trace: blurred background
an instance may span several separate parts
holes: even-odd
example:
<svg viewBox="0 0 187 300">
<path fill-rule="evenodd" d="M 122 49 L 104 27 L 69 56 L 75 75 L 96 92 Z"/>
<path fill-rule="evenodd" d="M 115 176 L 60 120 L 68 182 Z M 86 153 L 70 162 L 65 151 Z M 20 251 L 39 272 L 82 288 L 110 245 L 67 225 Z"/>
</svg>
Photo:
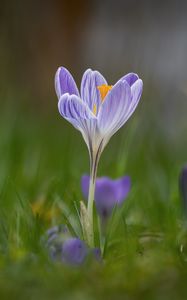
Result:
<svg viewBox="0 0 187 300">
<path fill-rule="evenodd" d="M 0 266 L 4 271 L 0 277 L 0 299 L 62 299 L 62 293 L 69 295 L 64 299 L 90 299 L 90 288 L 97 294 L 101 293 L 101 299 L 133 299 L 168 299 L 172 300 L 187 299 L 186 282 L 187 236 L 182 227 L 181 213 L 183 208 L 178 188 L 178 180 L 181 169 L 187 159 L 187 0 L 181 0 L 74 0 L 19 0 L 13 1 L 1 0 L 0 5 Z M 78 131 L 60 116 L 57 107 L 57 99 L 54 88 L 54 76 L 58 66 L 64 66 L 71 71 L 79 87 L 83 73 L 88 67 L 102 72 L 111 86 L 121 77 L 128 72 L 135 72 L 143 79 L 144 87 L 143 94 L 139 105 L 132 117 L 122 129 L 113 137 L 102 155 L 97 175 L 115 178 L 128 174 L 131 178 L 132 190 L 124 206 L 123 218 L 111 239 L 114 244 L 113 251 L 108 247 L 109 264 L 104 264 L 97 273 L 94 268 L 88 267 L 83 276 L 76 271 L 72 280 L 72 273 L 58 265 L 55 270 L 43 258 L 43 249 L 41 245 L 41 237 L 49 226 L 67 223 L 62 214 L 67 211 L 72 220 L 76 222 L 75 202 L 78 207 L 82 195 L 80 185 L 81 176 L 89 171 L 89 159 L 85 144 Z M 150 231 L 161 234 L 161 243 L 154 240 L 150 246 L 142 246 L 139 240 L 140 235 Z M 68 294 L 77 290 L 77 298 Z M 119 237 L 119 247 L 115 247 L 115 241 Z"/>
</svg>

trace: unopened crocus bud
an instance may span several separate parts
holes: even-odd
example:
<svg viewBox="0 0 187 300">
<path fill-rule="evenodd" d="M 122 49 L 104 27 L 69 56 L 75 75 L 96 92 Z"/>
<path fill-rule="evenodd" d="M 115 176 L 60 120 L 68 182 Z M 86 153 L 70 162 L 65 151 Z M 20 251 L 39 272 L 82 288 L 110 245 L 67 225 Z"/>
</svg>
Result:
<svg viewBox="0 0 187 300">
<path fill-rule="evenodd" d="M 183 203 L 183 206 L 186 213 L 187 213 L 187 165 L 185 165 L 182 170 L 180 175 L 179 182 L 179 187 Z"/>
</svg>

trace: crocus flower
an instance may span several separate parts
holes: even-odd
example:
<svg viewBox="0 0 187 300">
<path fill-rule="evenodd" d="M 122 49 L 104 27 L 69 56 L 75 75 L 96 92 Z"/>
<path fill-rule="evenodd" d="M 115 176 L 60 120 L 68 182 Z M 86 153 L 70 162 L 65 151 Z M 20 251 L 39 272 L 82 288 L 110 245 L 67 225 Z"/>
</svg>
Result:
<svg viewBox="0 0 187 300">
<path fill-rule="evenodd" d="M 66 263 L 75 265 L 79 265 L 83 263 L 87 255 L 87 251 L 88 251 L 86 244 L 81 240 L 77 238 L 69 238 L 71 239 L 67 239 L 63 244 L 62 249 L 62 260 Z"/>
<path fill-rule="evenodd" d="M 179 186 L 181 195 L 183 202 L 183 206 L 185 210 L 186 214 L 187 212 L 187 165 L 185 165 L 182 170 L 179 178 Z"/>
<path fill-rule="evenodd" d="M 81 265 L 85 262 L 89 255 L 93 257 L 96 261 L 101 261 L 101 252 L 99 248 L 90 249 L 86 244 L 85 242 L 80 239 L 76 237 L 72 237 L 66 225 L 62 225 L 60 226 L 56 226 L 51 228 L 46 232 L 47 240 L 46 245 L 49 250 L 50 257 L 54 260 L 57 260 L 69 265 L 73 265 L 76 266 Z"/>
<path fill-rule="evenodd" d="M 131 181 L 129 176 L 125 176 L 115 180 L 107 177 L 96 178 L 95 193 L 95 198 L 96 208 L 98 213 L 102 219 L 105 219 L 110 216 L 115 206 L 117 206 L 121 205 L 126 198 L 130 190 L 131 185 Z M 85 198 L 87 199 L 89 190 L 89 183 L 90 177 L 87 175 L 83 175 L 81 181 L 82 191 Z"/>
<path fill-rule="evenodd" d="M 80 93 L 72 76 L 66 68 L 61 67 L 56 71 L 55 82 L 55 87 L 58 98 L 59 99 L 58 106 L 60 114 L 72 124 L 76 128 L 81 131 L 82 134 L 92 157 L 101 152 L 102 151 L 112 135 L 125 124 L 136 108 L 141 97 L 143 85 L 142 81 L 137 74 L 131 73 L 124 76 L 113 86 L 107 85 L 107 82 L 103 76 L 97 71 L 93 71 L 89 69 L 84 73 L 81 84 Z"/>
<path fill-rule="evenodd" d="M 136 108 L 139 102 L 142 93 L 143 85 L 142 81 L 137 74 L 131 73 L 124 76 L 113 85 L 108 85 L 106 79 L 97 71 L 93 71 L 89 68 L 84 74 L 81 83 L 80 93 L 72 76 L 66 68 L 61 67 L 56 71 L 55 82 L 55 87 L 58 98 L 58 107 L 60 114 L 76 128 L 81 132 L 89 150 L 90 160 L 90 181 L 87 212 L 90 225 L 86 227 L 91 229 L 88 235 L 90 238 L 88 242 L 92 246 L 94 245 L 93 228 L 93 205 L 95 186 L 95 182 L 99 158 L 104 148 L 110 139 L 128 120 Z"/>
</svg>

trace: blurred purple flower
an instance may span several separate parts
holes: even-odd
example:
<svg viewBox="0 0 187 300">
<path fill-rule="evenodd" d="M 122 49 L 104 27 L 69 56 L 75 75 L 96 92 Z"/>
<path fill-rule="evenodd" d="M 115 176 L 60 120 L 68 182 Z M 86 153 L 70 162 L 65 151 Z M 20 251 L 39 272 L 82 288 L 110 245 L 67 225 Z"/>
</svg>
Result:
<svg viewBox="0 0 187 300">
<path fill-rule="evenodd" d="M 95 248 L 91 249 L 85 244 L 85 242 L 80 239 L 76 237 L 72 237 L 66 225 L 62 225 L 58 226 L 55 226 L 46 231 L 47 241 L 46 245 L 49 251 L 50 257 L 54 260 L 62 261 L 63 263 L 74 266 L 82 265 L 86 260 L 89 256 L 90 256 L 99 262 L 103 261 L 102 260 L 101 256 L 101 252 L 99 248 Z"/>
<path fill-rule="evenodd" d="M 125 176 L 118 179 L 114 180 L 113 180 L 107 177 L 103 177 L 99 178 L 96 179 L 95 194 L 95 202 L 98 214 L 103 218 L 105 218 L 111 215 L 112 211 L 117 204 L 117 206 L 119 205 L 123 203 L 123 202 L 126 198 L 130 190 L 131 185 L 131 181 L 129 176 Z M 82 191 L 85 198 L 86 200 L 88 196 L 90 176 L 86 175 L 83 175 L 81 181 Z"/>
<path fill-rule="evenodd" d="M 59 226 L 55 226 L 47 230 L 46 234 L 47 236 L 47 246 L 52 246 L 50 245 L 54 246 L 54 244 L 58 245 L 60 243 L 61 245 L 61 242 L 64 238 L 65 237 L 69 236 L 70 234 L 68 229 L 66 225 L 61 225 Z"/>
<path fill-rule="evenodd" d="M 183 202 L 183 206 L 187 214 L 187 165 L 185 165 L 182 170 L 179 178 L 179 187 L 181 195 Z"/>
<path fill-rule="evenodd" d="M 73 265 L 79 265 L 83 264 L 88 253 L 88 249 L 86 245 L 83 241 L 78 238 L 70 238 L 66 240 L 65 240 L 62 246 L 62 261 L 68 264 Z"/>
<path fill-rule="evenodd" d="M 106 80 L 98 71 L 86 70 L 82 79 L 80 93 L 79 92 L 76 84 L 70 72 L 65 67 L 59 67 L 55 76 L 55 88 L 59 100 L 58 107 L 60 114 L 76 128 L 80 130 L 87 145 L 90 153 L 95 152 L 102 151 L 113 134 L 126 123 L 136 108 L 140 99 L 142 93 L 143 85 L 142 81 L 137 74 L 131 73 L 124 76 L 113 86 L 108 86 Z"/>
</svg>

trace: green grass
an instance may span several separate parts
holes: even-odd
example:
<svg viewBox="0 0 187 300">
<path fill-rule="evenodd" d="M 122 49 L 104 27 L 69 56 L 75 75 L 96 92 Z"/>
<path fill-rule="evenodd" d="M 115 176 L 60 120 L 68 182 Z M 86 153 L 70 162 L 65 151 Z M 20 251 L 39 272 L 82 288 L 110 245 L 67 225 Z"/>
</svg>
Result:
<svg viewBox="0 0 187 300">
<path fill-rule="evenodd" d="M 46 209 L 60 205 L 68 207 L 72 220 L 76 220 L 76 212 L 74 203 L 78 203 L 82 198 L 80 186 L 80 179 L 83 173 L 88 173 L 89 165 L 87 149 L 80 134 L 70 125 L 59 117 L 57 111 L 45 113 L 19 109 L 15 107 L 3 108 L 0 114 L 0 299 L 99 299 L 143 299 L 147 300 L 186 299 L 187 295 L 187 245 L 187 233 L 181 209 L 181 201 L 178 190 L 178 176 L 186 156 L 186 142 L 179 136 L 174 139 L 170 138 L 165 131 L 159 128 L 159 122 L 153 120 L 151 109 L 145 110 L 145 104 L 121 131 L 114 136 L 105 150 L 101 158 L 98 174 L 116 177 L 128 174 L 132 177 L 132 190 L 121 211 L 116 213 L 110 225 L 105 258 L 102 265 L 92 261 L 80 268 L 70 268 L 59 263 L 51 262 L 41 242 L 41 237 L 48 228 L 56 224 L 60 224 L 64 222 L 63 214 L 54 216 L 49 223 L 41 217 L 34 216 L 31 209 L 31 203 L 39 199 L 45 199 Z M 184 247 L 183 252 L 179 251 L 182 244 Z"/>
</svg>

